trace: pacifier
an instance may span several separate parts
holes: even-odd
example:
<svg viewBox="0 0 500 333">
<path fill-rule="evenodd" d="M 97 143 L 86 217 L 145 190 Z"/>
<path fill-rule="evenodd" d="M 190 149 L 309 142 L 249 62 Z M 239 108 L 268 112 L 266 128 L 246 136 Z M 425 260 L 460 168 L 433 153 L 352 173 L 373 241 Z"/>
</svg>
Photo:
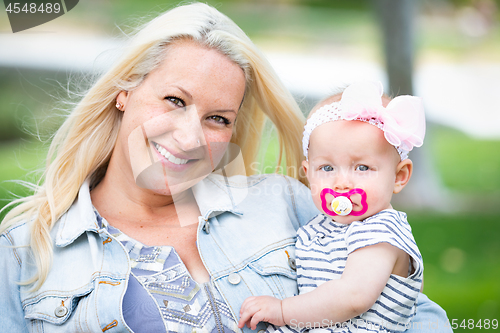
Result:
<svg viewBox="0 0 500 333">
<path fill-rule="evenodd" d="M 323 211 L 332 216 L 344 216 L 349 215 L 356 216 L 360 216 L 366 213 L 368 207 L 366 201 L 366 193 L 364 190 L 357 188 L 353 189 L 346 193 L 339 193 L 329 188 L 325 188 L 321 191 L 320 195 L 322 206 Z M 353 206 L 350 197 L 355 194 L 361 194 L 361 205 L 362 209 L 359 211 L 352 211 Z M 327 206 L 326 194 L 332 194 L 334 197 L 330 205 L 331 209 Z"/>
<path fill-rule="evenodd" d="M 343 216 L 349 215 L 350 212 L 351 214 L 352 208 L 352 202 L 346 197 L 342 196 L 338 196 L 332 200 L 331 207 L 333 211 L 334 212 L 338 215 Z"/>
</svg>

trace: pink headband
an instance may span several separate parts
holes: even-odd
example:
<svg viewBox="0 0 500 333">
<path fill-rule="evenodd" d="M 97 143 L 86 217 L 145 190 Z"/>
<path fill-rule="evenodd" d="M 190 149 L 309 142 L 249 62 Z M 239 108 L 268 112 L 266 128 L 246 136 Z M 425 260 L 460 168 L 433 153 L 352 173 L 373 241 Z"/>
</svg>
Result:
<svg viewBox="0 0 500 333">
<path fill-rule="evenodd" d="M 402 160 L 408 158 L 408 153 L 415 147 L 420 147 L 423 143 L 423 139 L 425 135 L 425 116 L 421 98 L 407 95 L 395 97 L 385 108 L 382 104 L 383 87 L 381 82 L 363 81 L 352 84 L 346 88 L 342 95 L 341 101 L 325 105 L 316 111 L 308 120 L 304 128 L 303 137 L 303 152 L 307 161 L 310 136 L 313 130 L 321 124 L 338 120 L 357 120 L 366 122 L 376 126 L 383 131 L 387 141 L 396 148 Z"/>
</svg>

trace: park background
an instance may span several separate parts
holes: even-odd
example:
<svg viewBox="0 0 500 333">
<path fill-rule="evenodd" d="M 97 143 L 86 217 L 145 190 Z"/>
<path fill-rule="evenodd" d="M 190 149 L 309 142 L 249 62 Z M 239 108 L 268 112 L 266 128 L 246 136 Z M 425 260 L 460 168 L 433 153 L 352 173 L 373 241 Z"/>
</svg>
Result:
<svg viewBox="0 0 500 333">
<path fill-rule="evenodd" d="M 413 39 L 410 44 L 413 56 L 413 91 L 424 98 L 428 122 L 424 147 L 418 150 L 416 162 L 420 164 L 421 175 L 415 179 L 409 194 L 396 201 L 395 207 L 406 210 L 425 263 L 425 293 L 447 311 L 449 318 L 465 325 L 456 330 L 484 331 L 484 320 L 500 319 L 500 125 L 500 1 L 480 0 L 414 0 Z M 0 208 L 15 196 L 29 193 L 14 180 L 36 181 L 43 169 L 47 143 L 67 112 L 92 80 L 92 75 L 106 67 L 132 28 L 161 12 L 177 5 L 176 1 L 136 0 L 81 0 L 77 6 L 62 17 L 32 29 L 13 34 L 4 7 L 0 5 Z M 394 87 L 390 92 L 385 62 L 384 39 L 375 1 L 283 0 L 258 1 L 236 0 L 208 0 L 211 4 L 234 20 L 266 54 L 305 112 L 317 101 L 338 87 L 360 78 L 381 79 L 389 94 L 396 95 L 402 90 Z M 270 128 L 263 140 L 262 171 L 271 172 L 266 166 L 275 158 L 276 138 Z M 393 16 L 390 6 L 386 11 Z M 474 320 L 473 329 L 468 320 Z"/>
</svg>

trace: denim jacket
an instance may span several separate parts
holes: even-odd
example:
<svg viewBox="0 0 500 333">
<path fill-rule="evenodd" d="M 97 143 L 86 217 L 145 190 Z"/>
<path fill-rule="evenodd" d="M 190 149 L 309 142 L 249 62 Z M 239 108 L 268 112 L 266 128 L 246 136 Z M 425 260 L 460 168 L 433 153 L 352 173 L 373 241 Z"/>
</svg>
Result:
<svg viewBox="0 0 500 333">
<path fill-rule="evenodd" d="M 32 277 L 36 269 L 29 247 L 23 245 L 29 244 L 29 222 L 19 223 L 6 230 L 0 237 L 0 332 L 132 332 L 125 323 L 122 312 L 122 300 L 125 293 L 131 268 L 128 255 L 122 244 L 98 225 L 90 198 L 89 185 L 86 181 L 80 189 L 78 197 L 68 211 L 58 220 L 51 232 L 54 244 L 52 266 L 47 278 L 39 290 L 32 292 L 29 286 L 17 284 Z M 241 304 L 249 296 L 270 295 L 281 298 L 297 295 L 294 249 L 297 229 L 309 221 L 317 212 L 308 189 L 297 181 L 286 176 L 268 175 L 247 177 L 239 176 L 228 178 L 212 174 L 193 187 L 193 192 L 201 213 L 199 218 L 197 243 L 200 255 L 215 285 L 224 297 L 234 316 L 238 318 Z M 439 307 L 426 299 L 428 320 L 446 320 Z M 264 329 L 267 325 L 260 323 L 256 330 Z M 243 332 L 250 332 L 249 328 L 243 328 Z M 418 311 L 414 321 L 419 320 Z"/>
</svg>

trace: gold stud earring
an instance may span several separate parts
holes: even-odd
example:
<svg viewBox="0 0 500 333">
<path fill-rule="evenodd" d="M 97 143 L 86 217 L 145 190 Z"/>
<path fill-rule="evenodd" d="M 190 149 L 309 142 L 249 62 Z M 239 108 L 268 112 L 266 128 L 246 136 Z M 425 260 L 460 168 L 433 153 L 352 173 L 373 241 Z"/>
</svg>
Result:
<svg viewBox="0 0 500 333">
<path fill-rule="evenodd" d="M 117 101 L 116 104 L 116 108 L 121 111 L 123 111 L 123 104 Z"/>
</svg>

